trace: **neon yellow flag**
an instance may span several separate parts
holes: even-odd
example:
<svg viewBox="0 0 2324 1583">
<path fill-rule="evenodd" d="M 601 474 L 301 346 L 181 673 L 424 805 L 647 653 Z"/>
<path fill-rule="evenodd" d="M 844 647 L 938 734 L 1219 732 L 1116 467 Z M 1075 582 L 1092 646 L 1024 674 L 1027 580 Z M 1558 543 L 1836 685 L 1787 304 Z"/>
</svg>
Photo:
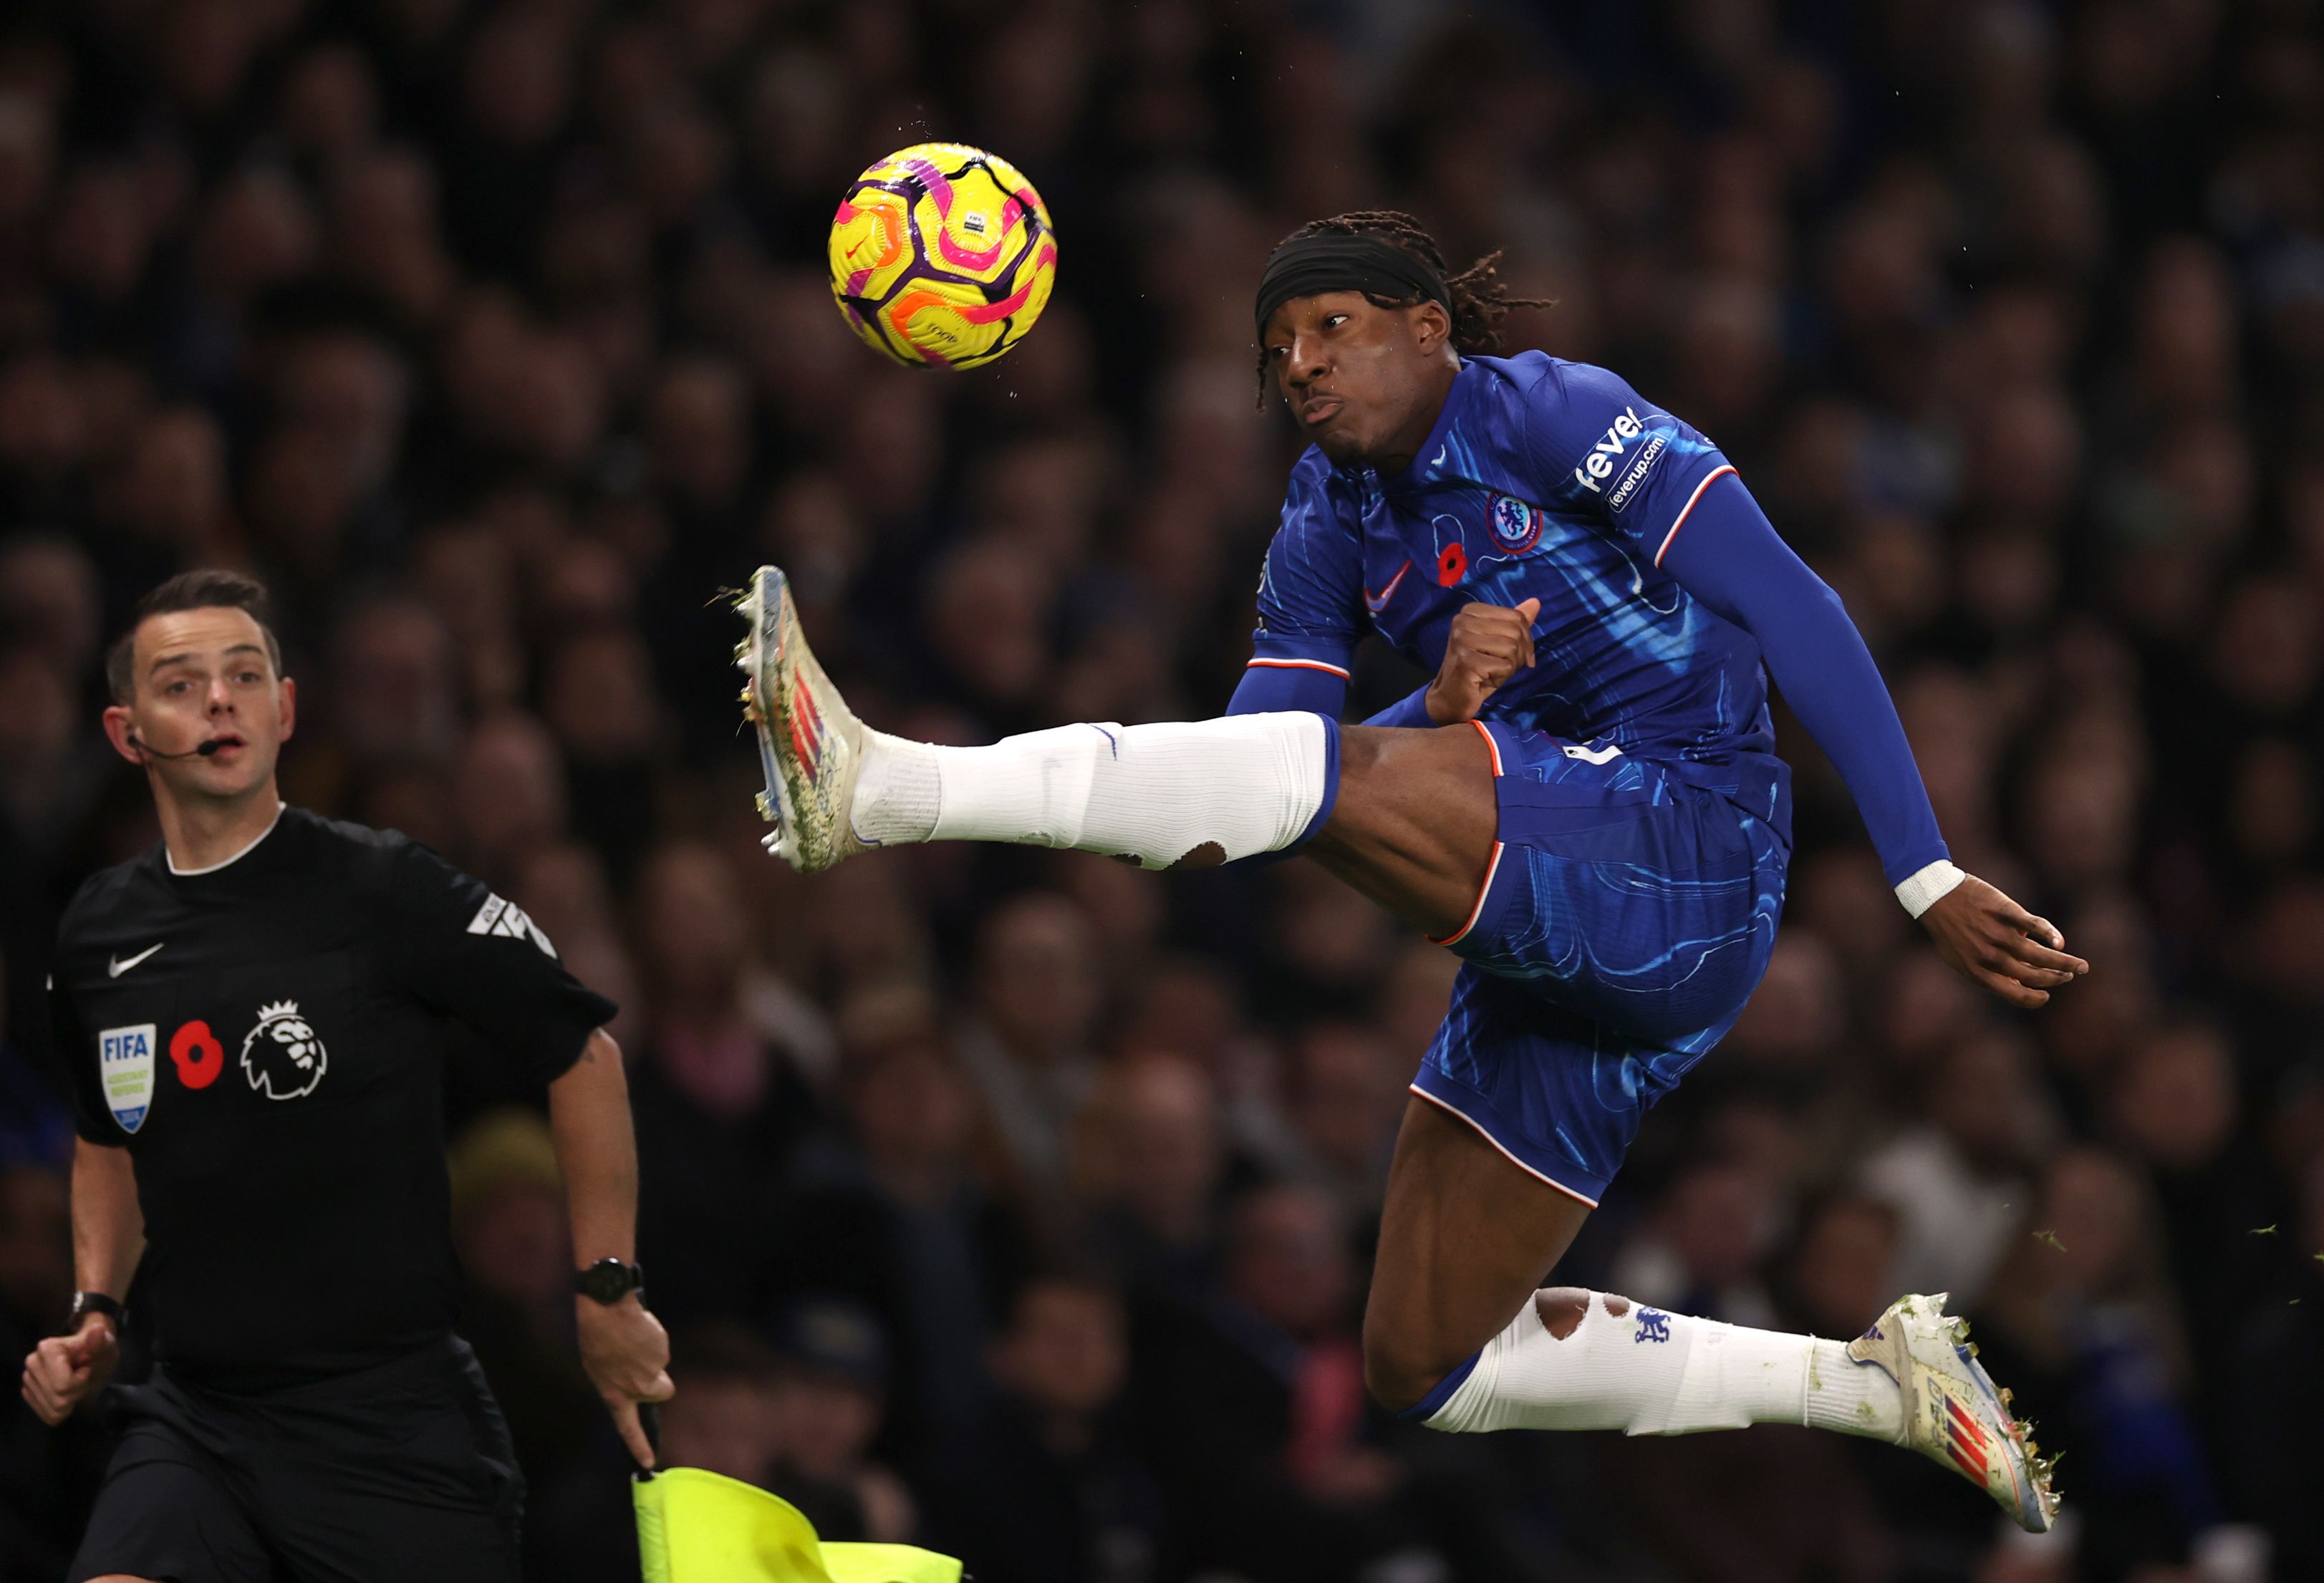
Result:
<svg viewBox="0 0 2324 1583">
<path fill-rule="evenodd" d="M 962 1561 L 909 1546 L 860 1543 L 822 1543 L 804 1515 L 782 1499 L 752 1486 L 701 1469 L 676 1468 L 632 1483 L 644 1583 L 963 1583 Z"/>
</svg>

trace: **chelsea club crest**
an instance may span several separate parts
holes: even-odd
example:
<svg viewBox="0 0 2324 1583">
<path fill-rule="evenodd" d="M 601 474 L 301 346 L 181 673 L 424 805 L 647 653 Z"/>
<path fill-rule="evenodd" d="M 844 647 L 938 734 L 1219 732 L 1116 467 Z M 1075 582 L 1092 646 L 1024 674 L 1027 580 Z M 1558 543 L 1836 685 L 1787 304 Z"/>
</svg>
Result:
<svg viewBox="0 0 2324 1583">
<path fill-rule="evenodd" d="M 1543 530 L 1543 515 L 1539 509 L 1522 500 L 1496 492 L 1491 495 L 1489 510 L 1489 527 L 1496 545 L 1509 556 L 1523 555 L 1536 546 Z"/>
</svg>

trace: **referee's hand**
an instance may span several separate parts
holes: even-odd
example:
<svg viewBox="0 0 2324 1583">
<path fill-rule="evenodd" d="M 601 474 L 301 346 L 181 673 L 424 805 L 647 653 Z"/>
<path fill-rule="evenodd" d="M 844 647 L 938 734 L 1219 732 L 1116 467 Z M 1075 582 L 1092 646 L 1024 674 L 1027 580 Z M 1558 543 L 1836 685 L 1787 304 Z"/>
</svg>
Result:
<svg viewBox="0 0 2324 1583">
<path fill-rule="evenodd" d="M 669 1347 L 665 1329 L 634 1293 L 608 1306 L 584 1296 L 576 1298 L 579 1344 L 585 1368 L 602 1396 L 630 1453 L 641 1468 L 654 1468 L 656 1459 L 640 1422 L 639 1404 L 668 1401 L 675 1393 L 669 1372 Z"/>
<path fill-rule="evenodd" d="M 119 1348 L 112 1320 L 102 1313 L 88 1313 L 74 1334 L 42 1339 L 26 1358 L 21 1390 L 23 1397 L 44 1423 L 53 1426 L 63 1422 L 85 1398 L 102 1389 L 117 1362 Z"/>
</svg>

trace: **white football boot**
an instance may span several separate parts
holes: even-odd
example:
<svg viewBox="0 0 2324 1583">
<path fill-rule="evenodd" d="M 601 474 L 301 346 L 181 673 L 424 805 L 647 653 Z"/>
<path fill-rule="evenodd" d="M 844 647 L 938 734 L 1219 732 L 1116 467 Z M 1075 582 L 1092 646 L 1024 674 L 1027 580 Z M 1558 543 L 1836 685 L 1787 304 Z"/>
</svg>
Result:
<svg viewBox="0 0 2324 1583">
<path fill-rule="evenodd" d="M 779 567 L 761 566 L 734 607 L 750 625 L 750 633 L 736 650 L 737 663 L 747 677 L 742 702 L 758 736 L 767 790 L 758 797 L 760 814 L 777 828 L 762 843 L 801 872 L 820 872 L 868 848 L 853 833 L 850 814 L 862 759 L 863 728 L 825 674 L 805 640 L 787 577 Z"/>
<path fill-rule="evenodd" d="M 1967 1321 L 1943 1313 L 1948 1293 L 1902 1296 L 1847 1348 L 1851 1358 L 1886 1370 L 1902 1390 L 1904 1428 L 1900 1443 L 1959 1473 L 1983 1489 L 2028 1532 L 2050 1529 L 2061 1504 L 2051 1480 L 2056 1459 L 2040 1459 L 2031 1423 L 2021 1423 L 2009 1413 L 2010 1393 L 1997 1389 L 1969 1343 Z"/>
</svg>

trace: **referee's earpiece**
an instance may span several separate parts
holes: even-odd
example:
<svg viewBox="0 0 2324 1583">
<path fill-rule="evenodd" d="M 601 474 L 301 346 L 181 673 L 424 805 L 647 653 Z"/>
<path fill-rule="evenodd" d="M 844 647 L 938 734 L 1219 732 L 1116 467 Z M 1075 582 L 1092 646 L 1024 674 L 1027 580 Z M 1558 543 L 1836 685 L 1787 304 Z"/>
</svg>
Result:
<svg viewBox="0 0 2324 1583">
<path fill-rule="evenodd" d="M 217 740 L 206 740 L 192 750 L 172 753 L 152 749 L 133 731 L 127 733 L 128 742 L 148 759 L 174 759 L 194 757 L 207 758 L 215 754 L 221 745 Z"/>
</svg>

